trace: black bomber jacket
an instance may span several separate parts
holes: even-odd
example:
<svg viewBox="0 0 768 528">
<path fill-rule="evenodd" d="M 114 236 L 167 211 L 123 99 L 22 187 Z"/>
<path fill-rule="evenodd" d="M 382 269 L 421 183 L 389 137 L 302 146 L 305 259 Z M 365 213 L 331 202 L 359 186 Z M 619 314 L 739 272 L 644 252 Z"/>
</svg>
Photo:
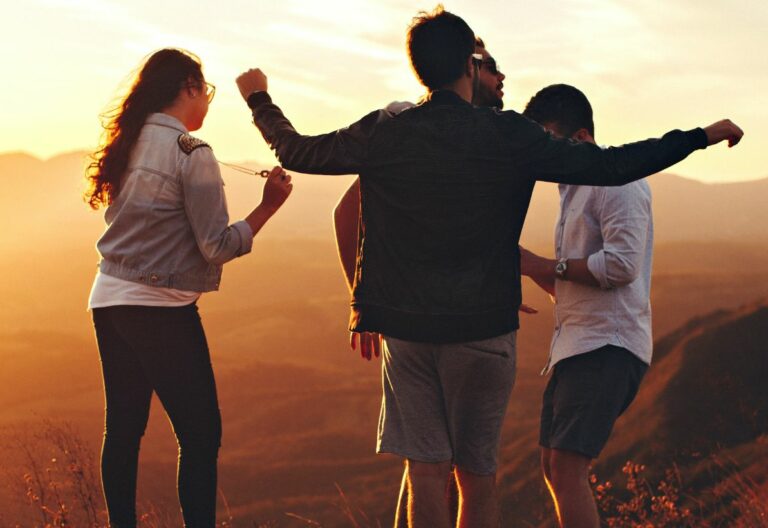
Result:
<svg viewBox="0 0 768 528">
<path fill-rule="evenodd" d="M 435 91 L 421 104 L 396 115 L 384 110 L 374 111 L 344 129 L 316 136 L 300 135 L 265 91 L 252 94 L 248 101 L 256 125 L 287 170 L 316 174 L 360 174 L 361 191 L 361 234 L 351 306 L 350 330 L 376 332 L 404 340 L 439 343 L 464 342 L 494 337 L 517 329 L 521 292 L 518 241 L 536 181 L 603 186 L 622 185 L 665 169 L 708 144 L 703 129 L 669 132 L 659 138 L 603 149 L 595 145 L 554 138 L 539 125 L 513 111 L 474 107 L 451 91 Z"/>
</svg>

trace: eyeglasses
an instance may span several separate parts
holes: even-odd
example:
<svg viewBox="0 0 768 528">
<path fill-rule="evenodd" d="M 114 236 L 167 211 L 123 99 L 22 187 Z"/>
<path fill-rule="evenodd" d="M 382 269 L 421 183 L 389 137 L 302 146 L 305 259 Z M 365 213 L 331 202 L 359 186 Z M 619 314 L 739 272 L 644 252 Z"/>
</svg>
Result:
<svg viewBox="0 0 768 528">
<path fill-rule="evenodd" d="M 209 105 L 210 104 L 214 98 L 216 91 L 216 86 L 208 82 L 205 82 L 206 88 L 206 96 L 208 100 Z"/>
<path fill-rule="evenodd" d="M 209 105 L 214 98 L 216 90 L 215 85 L 205 81 L 202 82 L 205 84 L 205 94 L 207 98 Z M 198 83 L 190 82 L 185 85 L 188 88 L 194 88 L 199 89 L 203 87 Z"/>
</svg>

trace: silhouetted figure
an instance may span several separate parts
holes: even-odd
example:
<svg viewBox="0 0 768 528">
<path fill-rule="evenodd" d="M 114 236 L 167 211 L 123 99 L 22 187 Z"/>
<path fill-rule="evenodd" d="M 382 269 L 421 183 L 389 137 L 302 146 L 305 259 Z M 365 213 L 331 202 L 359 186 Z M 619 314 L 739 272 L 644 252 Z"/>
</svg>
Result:
<svg viewBox="0 0 768 528">
<path fill-rule="evenodd" d="M 378 109 L 343 129 L 317 136 L 300 135 L 267 93 L 267 77 L 257 68 L 238 77 L 239 89 L 253 113 L 254 121 L 285 167 L 309 174 L 360 174 L 361 242 L 355 272 L 350 327 L 371 350 L 380 344 L 383 363 L 383 395 L 377 451 L 398 454 L 407 460 L 409 497 L 408 520 L 411 527 L 445 528 L 453 524 L 445 490 L 452 471 L 456 475 L 460 495 L 459 526 L 478 528 L 499 526 L 495 479 L 501 427 L 513 383 L 516 357 L 517 311 L 521 303 L 519 238 L 535 181 L 605 186 L 622 185 L 659 171 L 685 158 L 693 151 L 724 140 L 737 143 L 742 132 L 728 120 L 688 131 L 671 131 L 662 137 L 610 149 L 558 139 L 518 113 L 472 106 L 482 56 L 475 56 L 475 34 L 462 19 L 441 9 L 417 17 L 408 32 L 408 50 L 413 69 L 429 93 L 421 104 L 398 113 Z"/>
<path fill-rule="evenodd" d="M 644 179 L 623 186 L 603 187 L 560 185 L 560 209 L 555 238 L 555 260 L 541 257 L 521 248 L 521 270 L 556 299 L 555 316 L 556 326 L 545 371 L 552 373 L 543 397 L 540 438 L 542 468 L 549 489 L 555 502 L 560 526 L 599 528 L 600 521 L 589 481 L 589 467 L 606 443 L 616 420 L 632 402 L 651 359 L 652 349 L 650 294 L 653 243 L 653 227 L 650 186 Z M 527 104 L 524 115 L 537 121 L 555 136 L 595 144 L 593 113 L 586 95 L 572 86 L 560 84 L 543 88 Z"/>
<path fill-rule="evenodd" d="M 198 57 L 178 49 L 163 49 L 150 56 L 144 63 L 129 92 L 109 116 L 105 143 L 95 154 L 87 172 L 91 187 L 86 197 L 93 209 L 105 204 L 107 228 L 97 245 L 101 260 L 90 298 L 103 375 L 106 401 L 105 431 L 101 462 L 103 489 L 112 528 L 136 527 L 136 485 L 139 447 L 148 419 L 152 392 L 157 394 L 171 422 L 179 444 L 178 491 L 185 527 L 213 528 L 215 524 L 217 458 L 221 435 L 221 421 L 209 351 L 196 304 L 201 293 L 219 289 L 223 263 L 250 252 L 253 237 L 291 193 L 290 177 L 276 166 L 265 183 L 263 201 L 246 219 L 230 225 L 219 168 L 209 145 L 187 133 L 201 128 L 215 89 L 205 81 Z"/>
</svg>

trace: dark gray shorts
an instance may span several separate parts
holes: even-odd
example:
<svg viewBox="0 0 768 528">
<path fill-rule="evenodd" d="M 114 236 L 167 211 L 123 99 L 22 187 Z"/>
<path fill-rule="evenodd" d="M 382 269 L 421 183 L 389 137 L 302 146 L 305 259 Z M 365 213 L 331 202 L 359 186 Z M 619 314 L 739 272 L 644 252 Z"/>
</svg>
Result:
<svg viewBox="0 0 768 528">
<path fill-rule="evenodd" d="M 551 378 L 544 392 L 541 416 L 540 443 L 542 447 L 578 452 L 591 458 L 596 458 L 606 444 L 616 420 L 632 402 L 648 366 L 629 351 L 617 346 L 607 345 L 596 350 L 564 359 L 555 365 Z"/>
<path fill-rule="evenodd" d="M 480 341 L 455 344 L 431 344 L 411 342 L 385 337 L 382 356 L 383 397 L 379 424 L 377 452 L 393 453 L 419 462 L 436 462 L 451 461 L 461 468 L 478 475 L 488 475 L 496 472 L 501 429 L 511 391 L 514 384 L 516 353 L 516 332 Z"/>
</svg>

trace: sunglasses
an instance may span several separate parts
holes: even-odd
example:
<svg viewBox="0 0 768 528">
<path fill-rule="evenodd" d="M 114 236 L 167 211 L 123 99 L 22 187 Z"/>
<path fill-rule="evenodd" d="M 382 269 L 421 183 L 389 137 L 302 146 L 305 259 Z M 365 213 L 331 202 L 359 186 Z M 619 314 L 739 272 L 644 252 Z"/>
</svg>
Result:
<svg viewBox="0 0 768 528">
<path fill-rule="evenodd" d="M 500 73 L 496 61 L 492 58 L 481 61 L 481 66 L 485 66 L 488 72 L 493 75 L 497 75 Z"/>
<path fill-rule="evenodd" d="M 479 68 L 486 67 L 487 71 L 493 75 L 497 75 L 500 73 L 495 59 L 491 58 L 487 59 L 483 59 L 482 54 L 477 53 L 473 53 L 471 56 L 475 65 Z"/>
</svg>

